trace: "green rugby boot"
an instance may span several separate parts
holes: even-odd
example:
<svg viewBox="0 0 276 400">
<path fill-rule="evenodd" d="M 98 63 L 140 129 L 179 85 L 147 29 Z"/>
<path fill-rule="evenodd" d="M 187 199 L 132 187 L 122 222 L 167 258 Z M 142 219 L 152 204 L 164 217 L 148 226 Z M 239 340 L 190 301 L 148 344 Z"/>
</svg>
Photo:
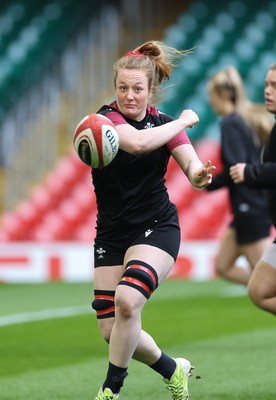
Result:
<svg viewBox="0 0 276 400">
<path fill-rule="evenodd" d="M 167 389 L 171 391 L 173 400 L 185 400 L 189 399 L 188 386 L 188 377 L 192 375 L 190 371 L 195 367 L 192 367 L 189 361 L 183 358 L 175 359 L 177 365 L 175 371 L 170 380 L 163 378 Z"/>
<path fill-rule="evenodd" d="M 105 388 L 103 392 L 102 388 L 101 388 L 98 393 L 96 397 L 95 396 L 95 400 L 114 400 L 119 398 L 119 394 L 113 394 L 111 390 L 109 388 Z"/>
</svg>

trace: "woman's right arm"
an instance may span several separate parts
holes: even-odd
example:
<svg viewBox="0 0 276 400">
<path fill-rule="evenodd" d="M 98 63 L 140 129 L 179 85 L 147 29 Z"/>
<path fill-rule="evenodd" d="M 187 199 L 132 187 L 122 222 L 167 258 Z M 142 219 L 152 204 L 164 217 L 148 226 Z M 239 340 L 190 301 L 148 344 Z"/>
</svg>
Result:
<svg viewBox="0 0 276 400">
<path fill-rule="evenodd" d="M 117 125 L 116 128 L 119 136 L 120 148 L 126 152 L 135 154 L 149 152 L 161 147 L 171 140 L 176 135 L 186 128 L 196 125 L 199 121 L 197 114 L 191 110 L 184 110 L 181 114 L 179 118 L 169 122 L 163 125 L 151 128 L 140 130 L 135 129 L 132 125 L 126 124 Z"/>
</svg>

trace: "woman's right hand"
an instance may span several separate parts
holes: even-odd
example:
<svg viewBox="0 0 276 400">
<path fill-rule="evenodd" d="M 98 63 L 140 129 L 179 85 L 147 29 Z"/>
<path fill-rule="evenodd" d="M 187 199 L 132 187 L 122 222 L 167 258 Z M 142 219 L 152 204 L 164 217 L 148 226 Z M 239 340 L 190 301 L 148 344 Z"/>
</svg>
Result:
<svg viewBox="0 0 276 400">
<path fill-rule="evenodd" d="M 185 122 L 185 127 L 187 127 L 191 128 L 195 125 L 199 123 L 199 118 L 195 112 L 190 109 L 183 110 L 180 116 L 179 119 Z"/>
</svg>

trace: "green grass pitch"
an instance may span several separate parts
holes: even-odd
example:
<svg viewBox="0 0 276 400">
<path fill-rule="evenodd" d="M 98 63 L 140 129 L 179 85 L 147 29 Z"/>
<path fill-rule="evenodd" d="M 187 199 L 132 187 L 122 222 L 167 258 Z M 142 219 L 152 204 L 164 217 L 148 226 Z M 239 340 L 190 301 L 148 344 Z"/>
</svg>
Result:
<svg viewBox="0 0 276 400">
<path fill-rule="evenodd" d="M 166 280 L 148 302 L 143 313 L 143 328 L 153 336 L 158 344 L 165 352 L 174 357 L 182 356 L 188 358 L 196 368 L 193 376 L 189 381 L 189 389 L 193 400 L 248 400 L 253 399 L 276 400 L 276 332 L 275 317 L 256 308 L 250 301 L 242 287 L 219 280 L 204 282 L 196 282 L 184 280 Z M 108 360 L 108 348 L 100 336 L 96 319 L 90 307 L 94 285 L 86 283 L 51 283 L 38 285 L 22 285 L 0 284 L 0 400 L 93 400 L 105 377 Z M 165 388 L 161 377 L 145 365 L 132 361 L 129 370 L 129 375 L 121 392 L 120 400 L 170 400 L 170 394 Z M 59 312 L 68 310 L 68 316 L 59 316 Z M 26 322 L 19 322 L 19 317 L 25 318 Z M 196 375 L 200 375 L 202 379 L 196 379 Z M 41 315 L 46 318 L 39 321 Z"/>
</svg>

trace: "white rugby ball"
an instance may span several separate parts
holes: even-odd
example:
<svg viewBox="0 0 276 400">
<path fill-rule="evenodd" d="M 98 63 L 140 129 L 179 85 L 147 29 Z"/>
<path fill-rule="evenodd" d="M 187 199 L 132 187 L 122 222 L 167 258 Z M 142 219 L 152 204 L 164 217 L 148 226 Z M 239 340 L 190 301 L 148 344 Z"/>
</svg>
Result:
<svg viewBox="0 0 276 400">
<path fill-rule="evenodd" d="M 117 154 L 119 147 L 119 139 L 114 123 L 106 117 L 100 114 L 89 114 L 80 121 L 75 130 L 73 141 L 74 148 L 82 161 L 93 168 L 102 168 L 110 164 Z"/>
</svg>

